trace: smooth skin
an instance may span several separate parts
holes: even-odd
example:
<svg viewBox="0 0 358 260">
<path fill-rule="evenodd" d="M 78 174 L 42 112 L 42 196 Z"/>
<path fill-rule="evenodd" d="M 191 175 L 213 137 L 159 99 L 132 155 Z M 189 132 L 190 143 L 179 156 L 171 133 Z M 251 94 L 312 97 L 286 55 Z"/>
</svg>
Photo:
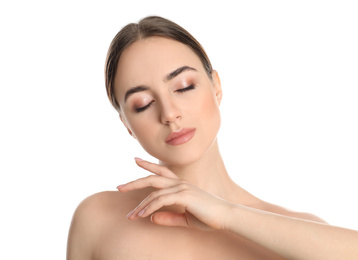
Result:
<svg viewBox="0 0 358 260">
<path fill-rule="evenodd" d="M 291 211 L 264 201 L 254 196 L 232 181 L 226 169 L 220 153 L 216 136 L 220 127 L 220 112 L 219 108 L 222 98 L 221 83 L 217 72 L 207 75 L 200 60 L 189 47 L 173 40 L 159 37 L 152 37 L 134 42 L 123 53 L 119 61 L 115 82 L 115 94 L 121 108 L 120 117 L 130 135 L 136 139 L 147 152 L 159 160 L 159 165 L 137 159 L 137 165 L 155 174 L 117 187 L 119 191 L 98 193 L 84 200 L 75 211 L 69 234 L 67 260 L 98 259 L 213 259 L 354 259 L 357 255 L 357 232 L 327 225 L 323 220 L 311 214 Z M 170 145 L 164 141 L 170 133 L 183 127 L 196 128 L 195 136 L 189 141 L 177 146 Z M 181 72 L 172 77 L 167 76 L 184 66 L 192 68 Z M 139 86 L 141 91 L 131 91 Z M 127 170 L 120 174 L 130 174 Z"/>
<path fill-rule="evenodd" d="M 165 167 L 144 161 L 136 158 L 137 165 L 155 174 L 117 187 L 119 191 L 126 192 L 137 189 L 142 189 L 150 186 L 158 189 L 141 202 L 127 217 L 131 220 L 151 216 L 151 220 L 154 224 L 169 226 L 179 226 L 204 230 L 226 230 L 247 238 L 267 248 L 288 259 L 358 259 L 358 232 L 321 223 L 285 216 L 232 203 L 212 195 L 201 190 L 185 181 L 181 180 L 172 172 Z M 160 208 L 173 205 L 179 205 L 185 210 L 181 213 L 165 212 L 154 213 Z"/>
</svg>

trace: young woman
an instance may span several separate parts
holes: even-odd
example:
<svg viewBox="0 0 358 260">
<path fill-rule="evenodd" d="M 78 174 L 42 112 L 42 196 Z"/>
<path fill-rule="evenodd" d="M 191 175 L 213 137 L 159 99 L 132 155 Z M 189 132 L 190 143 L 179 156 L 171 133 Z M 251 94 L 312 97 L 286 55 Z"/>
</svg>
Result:
<svg viewBox="0 0 358 260">
<path fill-rule="evenodd" d="M 75 212 L 70 230 L 68 244 L 68 260 L 96 259 L 237 259 L 358 259 L 358 232 L 328 225 L 322 219 L 307 213 L 294 212 L 259 199 L 234 183 L 228 175 L 218 148 L 217 135 L 220 125 L 220 107 L 222 92 L 219 76 L 212 66 L 203 48 L 189 33 L 175 23 L 159 17 L 148 17 L 135 24 L 126 25 L 114 38 L 108 52 L 105 75 L 108 96 L 128 131 L 142 146 L 147 152 L 159 160 L 159 165 L 135 158 L 136 164 L 154 174 L 117 187 L 119 191 L 98 193 L 84 200 Z"/>
</svg>

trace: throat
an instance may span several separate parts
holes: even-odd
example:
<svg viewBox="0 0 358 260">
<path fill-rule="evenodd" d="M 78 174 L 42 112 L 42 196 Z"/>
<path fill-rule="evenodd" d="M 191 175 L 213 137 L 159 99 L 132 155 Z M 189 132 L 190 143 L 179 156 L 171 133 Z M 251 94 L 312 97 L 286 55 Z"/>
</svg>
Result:
<svg viewBox="0 0 358 260">
<path fill-rule="evenodd" d="M 202 157 L 198 160 L 190 164 L 186 165 L 168 165 L 161 162 L 161 164 L 166 166 L 173 172 L 181 179 L 185 180 L 203 190 L 217 196 L 227 200 L 233 200 L 234 194 L 237 190 L 238 187 L 233 181 L 230 177 L 226 169 L 222 158 L 220 153 L 216 141 L 209 151 Z"/>
</svg>

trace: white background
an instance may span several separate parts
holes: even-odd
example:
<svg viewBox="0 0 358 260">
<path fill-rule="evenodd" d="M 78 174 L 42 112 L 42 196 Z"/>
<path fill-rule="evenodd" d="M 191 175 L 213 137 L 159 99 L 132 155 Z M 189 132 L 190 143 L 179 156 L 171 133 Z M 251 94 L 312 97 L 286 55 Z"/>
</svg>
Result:
<svg viewBox="0 0 358 260">
<path fill-rule="evenodd" d="M 1 259 L 65 259 L 67 234 L 73 212 L 82 199 L 94 193 L 105 190 L 115 190 L 115 186 L 147 174 L 135 166 L 133 157 L 137 156 L 153 161 L 127 133 L 106 97 L 103 72 L 106 53 L 111 40 L 121 27 L 148 15 L 161 15 L 178 23 L 191 32 L 204 46 L 222 81 L 224 96 L 221 108 L 223 121 L 218 138 L 223 156 L 231 176 L 241 186 L 262 199 L 294 210 L 311 212 L 333 224 L 358 230 L 357 190 L 358 156 L 358 10 L 356 1 L 135 1 L 6 1 L 0 3 L 0 74 L 0 185 L 0 215 Z"/>
</svg>

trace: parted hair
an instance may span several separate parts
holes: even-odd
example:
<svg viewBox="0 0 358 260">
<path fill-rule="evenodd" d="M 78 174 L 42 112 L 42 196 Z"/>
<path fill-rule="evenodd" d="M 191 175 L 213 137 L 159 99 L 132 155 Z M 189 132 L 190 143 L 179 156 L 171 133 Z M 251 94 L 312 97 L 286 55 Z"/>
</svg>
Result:
<svg viewBox="0 0 358 260">
<path fill-rule="evenodd" d="M 205 51 L 199 42 L 186 30 L 177 24 L 167 19 L 157 16 L 149 16 L 142 19 L 137 23 L 131 23 L 122 28 L 113 39 L 109 47 L 105 65 L 105 84 L 108 97 L 111 103 L 118 112 L 120 112 L 120 107 L 118 102 L 115 97 L 114 81 L 116 74 L 118 63 L 119 60 L 123 51 L 133 43 L 139 40 L 155 36 L 164 37 L 175 40 L 189 46 L 200 59 L 209 78 L 212 78 L 211 74 L 213 69 L 210 61 Z"/>
</svg>

